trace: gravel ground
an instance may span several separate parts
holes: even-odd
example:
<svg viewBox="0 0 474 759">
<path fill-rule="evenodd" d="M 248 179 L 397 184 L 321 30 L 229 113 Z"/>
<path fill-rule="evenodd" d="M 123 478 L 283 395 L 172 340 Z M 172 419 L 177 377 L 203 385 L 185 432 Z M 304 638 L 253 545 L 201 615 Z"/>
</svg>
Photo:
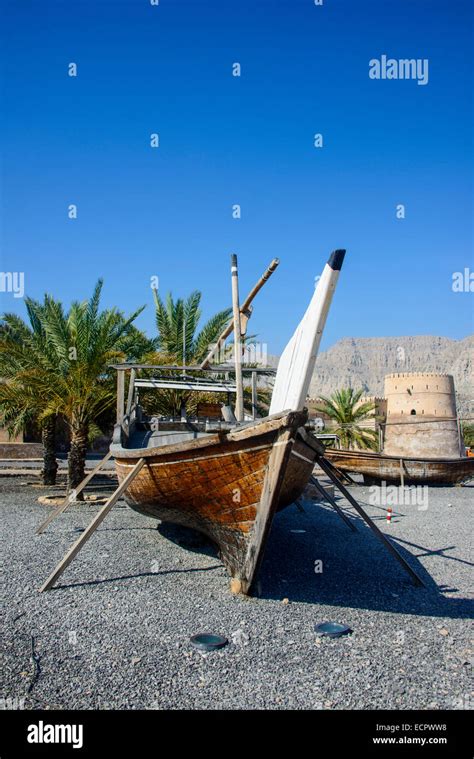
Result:
<svg viewBox="0 0 474 759">
<path fill-rule="evenodd" d="M 33 531 L 49 510 L 36 502 L 40 492 L 17 477 L 0 478 L 2 603 L 4 607 L 0 698 L 8 708 L 141 709 L 292 709 L 465 709 L 473 707 L 469 613 L 470 509 L 474 486 L 429 489 L 428 509 L 407 505 L 396 508 L 391 526 L 387 526 L 383 507 L 365 506 L 380 528 L 390 534 L 428 586 L 426 590 L 412 587 L 404 572 L 357 517 L 358 534 L 352 534 L 329 506 L 307 503 L 303 514 L 294 505 L 275 517 L 255 598 L 232 597 L 227 576 L 212 547 L 198 536 L 138 515 L 119 502 L 52 591 L 40 595 L 36 590 L 90 520 L 97 506 L 73 506 L 39 537 Z M 230 643 L 222 650 L 204 655 L 189 644 L 190 635 L 204 631 L 225 635 Z M 326 619 L 348 624 L 354 633 L 341 639 L 319 639 L 313 625 Z M 362 486 L 351 490 L 365 505 L 378 492 Z M 40 669 L 35 679 L 31 650 L 32 635 Z"/>
</svg>

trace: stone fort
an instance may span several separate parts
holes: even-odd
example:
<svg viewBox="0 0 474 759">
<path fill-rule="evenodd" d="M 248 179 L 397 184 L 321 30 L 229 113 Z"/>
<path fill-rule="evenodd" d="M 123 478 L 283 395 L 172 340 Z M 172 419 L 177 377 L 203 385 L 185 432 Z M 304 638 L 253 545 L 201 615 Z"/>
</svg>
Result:
<svg viewBox="0 0 474 759">
<path fill-rule="evenodd" d="M 384 396 L 386 400 L 386 415 L 383 427 L 383 452 L 387 455 L 406 456 L 424 458 L 458 458 L 464 455 L 464 448 L 458 426 L 455 391 L 453 376 L 446 374 L 422 373 L 396 373 L 385 376 Z"/>
</svg>

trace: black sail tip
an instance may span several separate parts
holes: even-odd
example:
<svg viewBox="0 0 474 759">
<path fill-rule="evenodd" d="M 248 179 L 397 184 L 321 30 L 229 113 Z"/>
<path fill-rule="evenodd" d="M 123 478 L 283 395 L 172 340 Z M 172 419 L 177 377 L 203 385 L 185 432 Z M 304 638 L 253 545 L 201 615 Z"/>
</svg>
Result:
<svg viewBox="0 0 474 759">
<path fill-rule="evenodd" d="M 346 251 L 345 249 L 338 249 L 332 252 L 328 261 L 328 265 L 335 271 L 340 271 L 343 263 Z"/>
</svg>

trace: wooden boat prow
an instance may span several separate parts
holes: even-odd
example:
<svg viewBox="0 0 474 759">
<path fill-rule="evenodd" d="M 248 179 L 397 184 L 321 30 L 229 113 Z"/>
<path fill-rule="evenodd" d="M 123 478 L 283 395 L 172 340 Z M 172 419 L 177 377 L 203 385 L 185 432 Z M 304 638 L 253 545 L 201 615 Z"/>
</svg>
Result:
<svg viewBox="0 0 474 759">
<path fill-rule="evenodd" d="M 125 492 L 125 498 L 130 507 L 144 515 L 190 527 L 204 533 L 217 545 L 223 562 L 233 579 L 232 590 L 247 593 L 259 565 L 266 537 L 275 511 L 288 505 L 301 495 L 314 467 L 315 453 L 297 433 L 307 420 L 307 413 L 290 411 L 276 414 L 228 432 L 212 434 L 186 442 L 155 448 L 136 450 L 112 446 L 119 483 L 123 481 L 141 457 L 146 463 Z"/>
</svg>

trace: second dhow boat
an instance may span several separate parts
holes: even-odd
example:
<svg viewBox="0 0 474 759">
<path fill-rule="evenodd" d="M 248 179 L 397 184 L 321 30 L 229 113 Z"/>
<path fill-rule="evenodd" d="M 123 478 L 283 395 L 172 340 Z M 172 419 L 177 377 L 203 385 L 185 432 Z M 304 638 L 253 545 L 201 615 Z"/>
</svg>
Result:
<svg viewBox="0 0 474 759">
<path fill-rule="evenodd" d="M 269 417 L 238 424 L 227 430 L 205 431 L 198 428 L 178 431 L 152 430 L 143 425 L 141 433 L 135 420 L 128 419 L 125 435 L 123 422 L 118 428 L 111 448 L 120 483 L 140 464 L 141 468 L 126 489 L 125 498 L 130 507 L 144 515 L 194 528 L 207 535 L 218 547 L 221 558 L 231 577 L 231 590 L 236 593 L 248 593 L 256 576 L 274 513 L 295 501 L 302 493 L 312 473 L 316 454 L 312 439 L 304 429 L 307 418 L 305 403 L 323 329 L 346 251 L 337 250 L 329 258 L 304 316 L 280 359 L 273 392 Z"/>
</svg>

